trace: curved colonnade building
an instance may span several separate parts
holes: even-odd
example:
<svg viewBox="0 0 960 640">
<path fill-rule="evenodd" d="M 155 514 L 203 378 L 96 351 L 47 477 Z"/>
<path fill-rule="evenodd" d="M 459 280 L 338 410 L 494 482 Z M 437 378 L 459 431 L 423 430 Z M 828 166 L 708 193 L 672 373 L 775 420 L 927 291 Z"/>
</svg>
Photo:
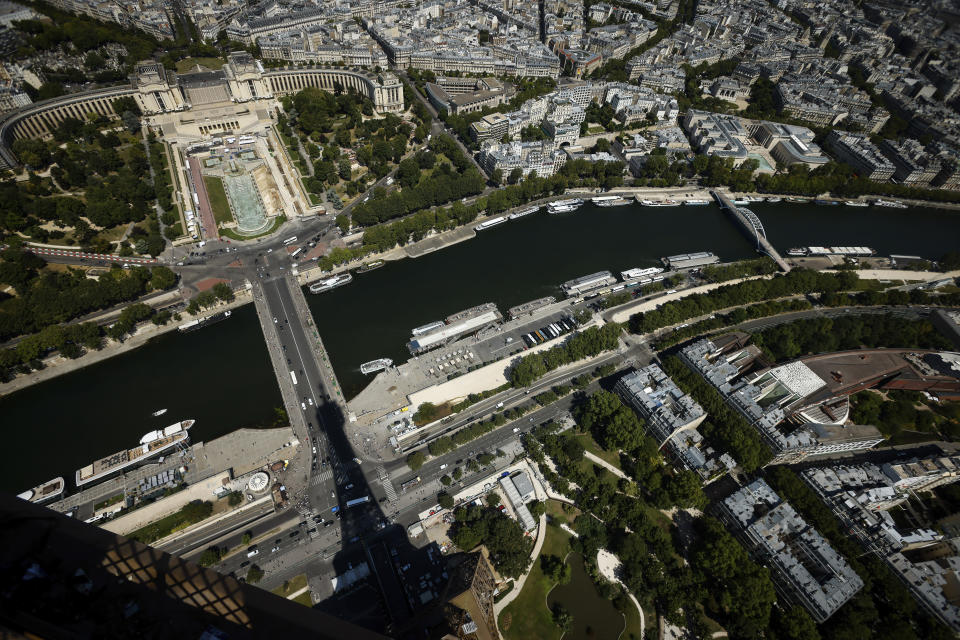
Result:
<svg viewBox="0 0 960 640">
<path fill-rule="evenodd" d="M 390 71 L 374 74 L 360 69 L 291 67 L 267 71 L 246 52 L 232 53 L 221 70 L 212 71 L 198 67 L 184 75 L 168 72 L 159 62 L 147 61 L 138 64 L 130 85 L 107 88 L 63 96 L 34 104 L 6 114 L 0 120 L 0 169 L 19 165 L 12 148 L 13 142 L 19 139 L 44 137 L 52 133 L 61 122 L 70 117 L 85 120 L 90 113 L 117 118 L 113 105 L 117 99 L 127 97 L 135 99 L 147 122 L 164 136 L 177 136 L 186 142 L 229 133 L 243 133 L 267 121 L 275 98 L 312 87 L 330 91 L 354 91 L 369 98 L 378 112 L 402 112 L 404 108 L 403 85 Z"/>
</svg>

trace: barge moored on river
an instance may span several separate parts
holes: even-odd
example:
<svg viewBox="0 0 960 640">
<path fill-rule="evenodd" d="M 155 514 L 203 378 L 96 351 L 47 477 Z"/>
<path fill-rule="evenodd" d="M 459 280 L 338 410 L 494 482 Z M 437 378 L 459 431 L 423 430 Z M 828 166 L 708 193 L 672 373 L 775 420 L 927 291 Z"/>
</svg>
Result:
<svg viewBox="0 0 960 640">
<path fill-rule="evenodd" d="M 42 504 L 58 498 L 63 495 L 65 488 L 64 477 L 58 477 L 37 486 L 16 496 L 19 498 L 37 504 Z"/>
<path fill-rule="evenodd" d="M 309 288 L 310 292 L 315 294 L 322 293 L 352 282 L 353 276 L 349 273 L 344 273 L 325 279 L 316 282 L 310 285 Z"/>
<path fill-rule="evenodd" d="M 179 445 L 187 443 L 189 439 L 188 431 L 196 421 L 189 419 L 171 425 L 163 429 L 149 432 L 143 436 L 137 446 L 107 456 L 77 470 L 75 474 L 75 480 L 78 487 L 100 480 L 129 467 L 134 466 L 174 448 Z"/>
</svg>

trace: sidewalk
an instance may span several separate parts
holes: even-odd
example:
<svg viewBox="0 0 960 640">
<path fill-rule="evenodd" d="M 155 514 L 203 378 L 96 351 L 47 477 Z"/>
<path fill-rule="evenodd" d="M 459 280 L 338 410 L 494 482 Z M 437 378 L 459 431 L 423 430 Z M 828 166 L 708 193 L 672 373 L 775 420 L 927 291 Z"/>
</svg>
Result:
<svg viewBox="0 0 960 640">
<path fill-rule="evenodd" d="M 632 480 L 629 476 L 613 465 L 592 453 L 588 451 L 584 451 L 584 456 L 593 462 L 605 468 L 615 475 L 623 479 Z"/>
</svg>

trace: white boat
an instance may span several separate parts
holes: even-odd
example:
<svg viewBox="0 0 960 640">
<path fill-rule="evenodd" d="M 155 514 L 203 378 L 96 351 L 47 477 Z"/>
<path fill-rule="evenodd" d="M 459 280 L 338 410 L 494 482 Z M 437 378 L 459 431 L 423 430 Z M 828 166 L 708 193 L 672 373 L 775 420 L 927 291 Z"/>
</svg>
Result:
<svg viewBox="0 0 960 640">
<path fill-rule="evenodd" d="M 509 219 L 505 216 L 499 216 L 486 221 L 479 224 L 474 227 L 475 231 L 481 231 L 503 223 Z"/>
<path fill-rule="evenodd" d="M 623 198 L 619 197 L 615 197 L 615 198 L 604 200 L 600 202 L 596 202 L 596 199 L 594 199 L 596 206 L 601 207 L 612 207 L 623 206 L 629 204 L 629 201 Z"/>
<path fill-rule="evenodd" d="M 153 417 L 158 417 L 166 413 L 168 409 L 164 408 L 151 413 Z"/>
<path fill-rule="evenodd" d="M 809 252 L 806 248 L 792 248 L 787 251 L 787 256 L 800 257 L 807 256 Z"/>
<path fill-rule="evenodd" d="M 909 207 L 905 204 L 898 201 L 890 201 L 881 199 L 877 199 L 872 203 L 877 206 L 890 208 L 905 209 Z"/>
<path fill-rule="evenodd" d="M 782 198 L 778 197 L 769 197 L 764 200 L 768 203 L 778 203 L 782 202 Z"/>
<path fill-rule="evenodd" d="M 752 201 L 746 198 L 738 198 L 732 200 L 732 204 L 739 206 L 744 206 L 751 203 Z"/>
<path fill-rule="evenodd" d="M 702 206 L 707 205 L 711 202 L 709 200 L 701 199 L 689 199 L 685 201 L 685 205 L 692 206 Z"/>
<path fill-rule="evenodd" d="M 610 201 L 619 199 L 619 196 L 613 195 L 607 196 L 598 196 L 591 199 L 592 204 L 600 204 L 607 201 Z"/>
<path fill-rule="evenodd" d="M 562 206 L 571 205 L 578 206 L 582 205 L 584 201 L 578 198 L 574 198 L 572 199 L 558 200 L 550 203 L 551 206 Z"/>
<path fill-rule="evenodd" d="M 765 201 L 763 197 L 755 196 L 745 196 L 744 199 L 749 202 L 754 203 L 761 202 Z"/>
<path fill-rule="evenodd" d="M 58 477 L 37 486 L 16 496 L 19 498 L 37 504 L 41 504 L 60 497 L 64 492 L 65 486 L 64 477 Z"/>
<path fill-rule="evenodd" d="M 665 201 L 655 200 L 641 200 L 640 202 L 641 206 L 650 207 L 659 207 L 674 206 L 677 203 L 669 204 Z"/>
<path fill-rule="evenodd" d="M 577 210 L 580 205 L 565 204 L 561 205 L 548 205 L 548 212 L 551 214 L 555 214 L 571 212 Z"/>
<path fill-rule="evenodd" d="M 327 279 L 321 280 L 310 285 L 309 289 L 311 293 L 319 293 L 328 291 L 333 289 L 333 288 L 347 284 L 352 281 L 353 277 L 350 273 L 345 273 Z"/>
<path fill-rule="evenodd" d="M 868 207 L 870 203 L 863 201 L 846 201 L 844 206 L 853 207 Z"/>
<path fill-rule="evenodd" d="M 511 214 L 507 217 L 512 220 L 528 215 L 538 212 L 540 210 L 540 206 L 535 206 L 526 208 Z"/>
<path fill-rule="evenodd" d="M 362 364 L 360 368 L 363 374 L 368 374 L 377 372 L 385 369 L 393 364 L 392 359 L 386 358 L 376 359 Z"/>
<path fill-rule="evenodd" d="M 679 206 L 680 204 L 681 203 L 677 201 L 672 199 L 666 199 L 664 200 L 663 201 L 662 206 Z"/>
<path fill-rule="evenodd" d="M 176 434 L 188 429 L 192 426 L 193 421 L 189 420 L 176 423 L 161 430 L 156 430 L 149 432 L 142 437 L 139 444 L 147 444 L 156 440 Z"/>
<path fill-rule="evenodd" d="M 187 431 L 194 425 L 195 421 L 191 419 L 182 421 L 164 429 L 150 432 L 144 435 L 137 446 L 111 454 L 77 470 L 75 474 L 75 484 L 79 487 L 107 477 L 128 467 L 136 465 L 165 452 L 179 445 L 185 445 L 189 440 Z"/>
</svg>

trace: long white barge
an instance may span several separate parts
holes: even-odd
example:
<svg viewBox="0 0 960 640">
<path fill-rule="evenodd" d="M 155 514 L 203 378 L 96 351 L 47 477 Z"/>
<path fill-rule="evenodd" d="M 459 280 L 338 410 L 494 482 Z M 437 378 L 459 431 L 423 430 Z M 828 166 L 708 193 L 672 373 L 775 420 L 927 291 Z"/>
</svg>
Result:
<svg viewBox="0 0 960 640">
<path fill-rule="evenodd" d="M 533 206 L 514 212 L 507 217 L 511 220 L 517 219 L 537 212 L 540 210 L 541 206 Z"/>
<path fill-rule="evenodd" d="M 141 463 L 165 452 L 181 444 L 185 444 L 189 440 L 188 431 L 196 421 L 189 419 L 169 426 L 162 430 L 152 431 L 144 435 L 137 446 L 107 456 L 77 470 L 75 474 L 75 480 L 78 487 L 97 481 L 127 468 Z"/>
<path fill-rule="evenodd" d="M 63 495 L 65 488 L 64 477 L 58 477 L 37 486 L 16 496 L 19 498 L 37 504 L 42 504 L 58 498 Z"/>
<path fill-rule="evenodd" d="M 352 282 L 353 278 L 352 274 L 348 273 L 344 273 L 333 277 L 318 281 L 310 285 L 309 288 L 310 292 L 315 294 L 325 292 L 346 284 Z"/>
<path fill-rule="evenodd" d="M 481 231 L 506 222 L 508 218 L 504 216 L 499 216 L 483 222 L 479 224 L 474 227 L 475 231 Z"/>
</svg>

